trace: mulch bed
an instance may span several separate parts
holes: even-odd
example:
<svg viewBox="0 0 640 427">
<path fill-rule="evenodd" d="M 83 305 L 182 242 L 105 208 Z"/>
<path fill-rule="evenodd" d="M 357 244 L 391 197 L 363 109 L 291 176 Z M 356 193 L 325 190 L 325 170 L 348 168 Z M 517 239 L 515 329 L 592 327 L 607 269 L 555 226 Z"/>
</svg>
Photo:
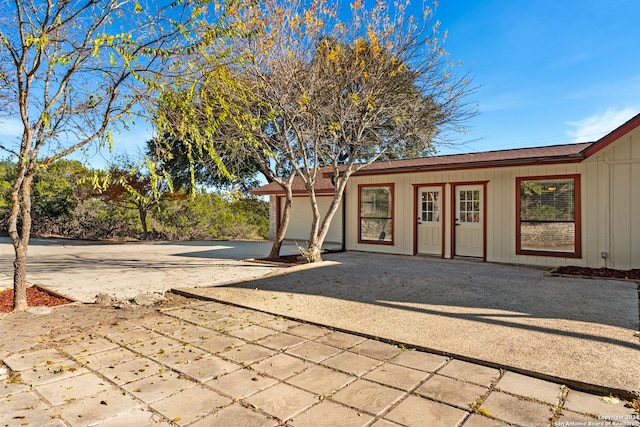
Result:
<svg viewBox="0 0 640 427">
<path fill-rule="evenodd" d="M 50 307 L 72 303 L 73 301 L 63 297 L 53 295 L 45 291 L 34 286 L 32 286 L 27 288 L 27 298 L 28 306 L 45 306 Z M 8 289 L 0 292 L 0 312 L 7 313 L 11 312 L 13 309 L 13 305 L 14 289 Z"/>
<path fill-rule="evenodd" d="M 640 269 L 624 270 L 618 270 L 607 268 L 593 268 L 573 266 L 563 266 L 552 269 L 550 273 L 553 275 L 565 275 L 585 277 L 602 278 L 629 280 L 640 281 Z"/>
</svg>

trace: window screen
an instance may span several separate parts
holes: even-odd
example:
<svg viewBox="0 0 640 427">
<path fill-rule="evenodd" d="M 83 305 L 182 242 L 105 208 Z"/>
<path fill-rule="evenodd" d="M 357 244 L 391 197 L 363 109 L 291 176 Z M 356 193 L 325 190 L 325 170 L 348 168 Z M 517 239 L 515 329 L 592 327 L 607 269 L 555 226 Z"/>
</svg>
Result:
<svg viewBox="0 0 640 427">
<path fill-rule="evenodd" d="M 519 179 L 519 250 L 524 251 L 533 251 L 552 252 L 573 254 L 577 253 L 576 198 L 576 177 L 569 178 Z"/>
<path fill-rule="evenodd" d="M 360 241 L 372 242 L 389 243 L 393 242 L 393 185 L 382 185 L 378 186 L 360 186 L 360 204 L 359 208 L 360 224 Z"/>
</svg>

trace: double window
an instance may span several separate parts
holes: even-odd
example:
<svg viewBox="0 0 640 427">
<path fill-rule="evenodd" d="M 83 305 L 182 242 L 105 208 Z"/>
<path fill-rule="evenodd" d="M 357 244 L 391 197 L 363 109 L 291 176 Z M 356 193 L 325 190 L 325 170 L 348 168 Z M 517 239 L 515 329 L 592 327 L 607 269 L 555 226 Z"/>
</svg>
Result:
<svg viewBox="0 0 640 427">
<path fill-rule="evenodd" d="M 566 176 L 536 177 L 516 178 L 517 193 L 517 254 L 523 254 L 570 257 L 580 258 L 581 254 L 580 235 L 580 175 L 568 175 Z"/>
<path fill-rule="evenodd" d="M 394 211 L 393 206 L 394 188 L 393 184 L 359 185 L 359 241 L 363 243 L 393 244 L 393 217 Z"/>
</svg>

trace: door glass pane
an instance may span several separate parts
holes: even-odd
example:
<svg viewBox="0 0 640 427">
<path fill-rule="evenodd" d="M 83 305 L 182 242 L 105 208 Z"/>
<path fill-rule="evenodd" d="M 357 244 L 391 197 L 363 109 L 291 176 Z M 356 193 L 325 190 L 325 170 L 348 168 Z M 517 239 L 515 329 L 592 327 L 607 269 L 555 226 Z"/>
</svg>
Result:
<svg viewBox="0 0 640 427">
<path fill-rule="evenodd" d="M 462 223 L 480 223 L 480 190 L 463 190 L 459 192 L 459 221 Z"/>
<path fill-rule="evenodd" d="M 422 191 L 421 209 L 420 216 L 421 221 L 426 222 L 439 222 L 440 218 L 440 191 Z"/>
</svg>

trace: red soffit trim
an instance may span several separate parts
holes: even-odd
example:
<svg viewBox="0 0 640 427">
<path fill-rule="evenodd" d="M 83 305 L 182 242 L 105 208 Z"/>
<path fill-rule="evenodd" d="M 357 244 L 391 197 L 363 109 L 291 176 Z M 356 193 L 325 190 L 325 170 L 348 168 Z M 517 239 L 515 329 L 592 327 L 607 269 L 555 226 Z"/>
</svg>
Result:
<svg viewBox="0 0 640 427">
<path fill-rule="evenodd" d="M 585 149 L 583 152 L 585 159 L 597 153 L 628 133 L 640 126 L 640 114 L 638 114 L 625 123 L 602 138 Z"/>
</svg>

